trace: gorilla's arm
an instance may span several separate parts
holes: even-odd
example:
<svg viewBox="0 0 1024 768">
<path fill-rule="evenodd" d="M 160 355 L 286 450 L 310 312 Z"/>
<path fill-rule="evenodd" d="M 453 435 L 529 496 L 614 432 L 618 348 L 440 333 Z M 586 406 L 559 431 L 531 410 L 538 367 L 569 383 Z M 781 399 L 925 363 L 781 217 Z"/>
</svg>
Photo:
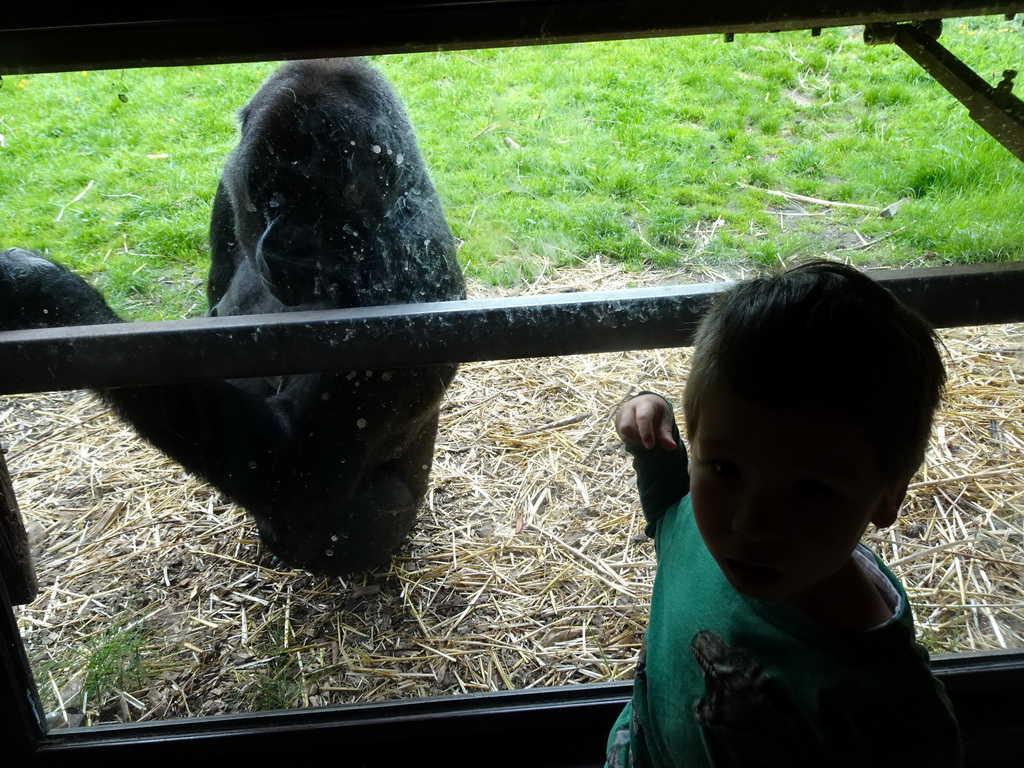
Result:
<svg viewBox="0 0 1024 768">
<path fill-rule="evenodd" d="M 195 383 L 109 389 L 98 393 L 148 441 L 193 472 L 206 478 L 244 505 L 253 498 L 267 502 L 267 495 L 273 493 L 274 473 L 266 471 L 272 458 L 280 471 L 282 462 L 289 462 L 291 437 L 285 418 L 264 396 L 230 380 Z M 58 264 L 19 248 L 0 252 L 0 330 L 117 323 L 122 319 L 108 306 L 102 296 L 82 278 Z"/>
<path fill-rule="evenodd" d="M 210 232 L 211 263 L 207 286 L 208 307 L 214 309 L 227 290 L 238 265 L 243 259 L 240 249 L 234 222 L 234 213 L 222 180 L 218 185 L 212 208 Z"/>
<path fill-rule="evenodd" d="M 133 425 L 140 435 L 191 472 L 207 479 L 243 506 L 260 509 L 277 498 L 280 482 L 290 476 L 289 467 L 295 454 L 286 422 L 265 399 L 227 380 L 195 383 L 109 389 L 99 393 L 121 417 Z"/>
<path fill-rule="evenodd" d="M 26 250 L 15 248 L 0 252 L 0 330 L 34 329 L 70 325 L 90 325 L 122 322 L 121 318 L 108 306 L 100 294 L 80 277 L 62 266 Z"/>
</svg>

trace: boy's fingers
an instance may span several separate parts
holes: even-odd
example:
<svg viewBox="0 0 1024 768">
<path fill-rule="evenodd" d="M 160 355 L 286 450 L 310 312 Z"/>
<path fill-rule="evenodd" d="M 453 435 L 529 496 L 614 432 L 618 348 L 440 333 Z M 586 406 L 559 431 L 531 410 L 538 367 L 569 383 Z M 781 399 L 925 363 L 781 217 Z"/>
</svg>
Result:
<svg viewBox="0 0 1024 768">
<path fill-rule="evenodd" d="M 639 397 L 622 405 L 616 413 L 615 422 L 616 429 L 620 437 L 625 443 L 633 445 L 639 444 L 649 450 L 658 446 L 670 451 L 675 450 L 676 446 L 673 430 L 674 422 L 671 412 L 658 397 Z"/>
<path fill-rule="evenodd" d="M 667 450 L 672 451 L 676 449 L 676 441 L 674 435 L 674 421 L 671 413 L 666 410 L 662 414 L 662 418 L 659 431 L 659 439 L 662 446 Z"/>
<path fill-rule="evenodd" d="M 635 430 L 635 421 L 632 413 L 633 409 L 630 403 L 626 403 L 619 407 L 615 415 L 615 427 L 621 439 L 627 442 L 635 442 L 637 438 Z"/>
<path fill-rule="evenodd" d="M 664 414 L 649 402 L 645 402 L 643 407 L 637 409 L 636 420 L 640 437 L 645 448 L 652 449 L 662 441 L 662 432 L 664 428 Z"/>
<path fill-rule="evenodd" d="M 643 442 L 637 430 L 633 427 L 623 427 L 618 430 L 620 438 L 628 445 L 632 445 Z"/>
</svg>

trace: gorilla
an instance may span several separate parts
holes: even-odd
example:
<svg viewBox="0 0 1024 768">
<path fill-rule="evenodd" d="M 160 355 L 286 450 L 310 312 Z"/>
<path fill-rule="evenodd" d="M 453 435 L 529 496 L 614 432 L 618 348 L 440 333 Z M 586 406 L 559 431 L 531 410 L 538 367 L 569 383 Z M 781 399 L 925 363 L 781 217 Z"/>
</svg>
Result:
<svg viewBox="0 0 1024 768">
<path fill-rule="evenodd" d="M 211 259 L 207 291 L 210 315 L 237 315 L 465 299 L 465 283 L 455 256 L 455 245 L 401 101 L 386 80 L 362 59 L 289 62 L 273 73 L 240 112 L 240 142 L 226 161 L 214 201 L 210 229 Z M 456 371 L 455 364 L 390 370 L 325 373 L 105 389 L 99 394 L 148 441 L 249 511 L 275 561 L 323 575 L 345 575 L 385 563 L 406 538 L 426 492 L 442 398 Z M 0 253 L 0 330 L 121 322 L 97 291 L 63 266 L 17 247 Z"/>
</svg>

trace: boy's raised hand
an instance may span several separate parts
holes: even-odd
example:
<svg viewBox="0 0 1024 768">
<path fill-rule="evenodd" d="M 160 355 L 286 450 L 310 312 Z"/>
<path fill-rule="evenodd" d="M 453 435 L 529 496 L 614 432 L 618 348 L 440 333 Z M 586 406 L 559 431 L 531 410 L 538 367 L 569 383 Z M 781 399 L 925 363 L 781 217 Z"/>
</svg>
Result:
<svg viewBox="0 0 1024 768">
<path fill-rule="evenodd" d="M 615 427 L 620 438 L 628 445 L 641 445 L 649 450 L 658 445 L 665 450 L 674 451 L 677 447 L 673 433 L 674 419 L 672 412 L 666 401 L 659 396 L 651 394 L 641 394 L 621 405 L 615 415 Z"/>
</svg>

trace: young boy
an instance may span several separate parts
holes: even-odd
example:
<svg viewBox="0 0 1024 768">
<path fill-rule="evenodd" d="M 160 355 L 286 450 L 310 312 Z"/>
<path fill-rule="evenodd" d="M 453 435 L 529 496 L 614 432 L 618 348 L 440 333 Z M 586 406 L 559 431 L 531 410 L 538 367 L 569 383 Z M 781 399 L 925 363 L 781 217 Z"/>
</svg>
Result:
<svg viewBox="0 0 1024 768">
<path fill-rule="evenodd" d="M 893 524 L 909 481 L 922 460 L 946 376 L 931 328 L 878 284 L 852 268 L 818 260 L 776 275 L 743 282 L 719 297 L 698 330 L 683 405 L 692 460 L 688 460 L 669 403 L 656 394 L 643 393 L 626 402 L 616 414 L 616 428 L 633 459 L 648 534 L 655 539 L 658 566 L 644 648 L 636 672 L 633 696 L 608 736 L 608 766 L 949 766 L 961 763 L 958 730 L 942 686 L 930 673 L 927 652 L 915 642 L 912 616 L 902 585 L 859 540 L 869 523 L 882 527 Z"/>
</svg>

